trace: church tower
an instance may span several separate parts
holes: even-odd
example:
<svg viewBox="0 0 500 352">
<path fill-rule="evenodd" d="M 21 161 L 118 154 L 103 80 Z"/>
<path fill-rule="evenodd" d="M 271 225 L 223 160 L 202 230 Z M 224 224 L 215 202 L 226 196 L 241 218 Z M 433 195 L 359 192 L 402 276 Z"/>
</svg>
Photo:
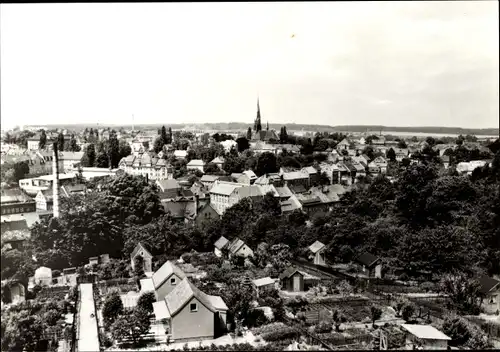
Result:
<svg viewBox="0 0 500 352">
<path fill-rule="evenodd" d="M 260 106 L 259 102 L 259 98 L 258 97 L 257 104 L 257 116 L 255 120 L 254 127 L 254 131 L 257 133 L 261 131 L 262 130 L 261 121 Z"/>
</svg>

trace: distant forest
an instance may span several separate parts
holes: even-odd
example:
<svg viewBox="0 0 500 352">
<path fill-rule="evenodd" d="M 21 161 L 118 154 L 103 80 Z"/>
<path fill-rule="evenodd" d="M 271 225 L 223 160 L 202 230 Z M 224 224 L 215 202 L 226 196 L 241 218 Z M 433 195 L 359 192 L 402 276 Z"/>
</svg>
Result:
<svg viewBox="0 0 500 352">
<path fill-rule="evenodd" d="M 499 135 L 499 128 L 492 128 L 478 129 L 454 127 L 411 127 L 371 125 L 345 125 L 337 126 L 289 123 L 289 124 L 269 124 L 270 129 L 278 130 L 284 125 L 286 125 L 289 131 L 298 131 L 302 130 L 307 131 L 333 132 L 344 131 L 360 133 L 365 132 L 384 133 L 384 131 L 413 133 L 460 134 L 465 135 L 469 134 L 474 135 Z M 155 124 L 136 124 L 135 129 L 143 130 L 148 129 L 155 129 L 159 128 L 163 125 L 169 126 L 173 129 L 178 129 L 193 128 L 203 130 L 245 130 L 253 125 L 249 123 L 232 122 L 230 123 L 203 123 L 171 124 L 165 121 L 165 123 Z M 128 129 L 132 126 L 104 124 L 65 124 L 63 125 L 45 125 L 48 129 L 57 128 L 76 130 L 87 128 L 104 128 L 108 127 L 118 129 L 121 127 Z"/>
</svg>

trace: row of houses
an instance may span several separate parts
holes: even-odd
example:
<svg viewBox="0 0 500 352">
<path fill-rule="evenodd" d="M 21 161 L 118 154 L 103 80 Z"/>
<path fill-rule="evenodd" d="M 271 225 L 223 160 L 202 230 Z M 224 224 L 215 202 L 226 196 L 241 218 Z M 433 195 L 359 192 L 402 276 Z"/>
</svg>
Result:
<svg viewBox="0 0 500 352">
<path fill-rule="evenodd" d="M 12 164 L 20 162 L 26 162 L 29 167 L 29 175 L 43 175 L 52 173 L 53 152 L 41 150 L 34 150 L 32 151 L 26 151 L 18 155 L 13 155 L 3 154 L 1 157 L 1 164 L 3 165 Z M 84 154 L 84 152 L 68 152 L 64 151 L 59 153 L 59 162 L 58 166 L 60 171 L 64 172 L 68 172 L 75 169 L 80 164 Z"/>
</svg>

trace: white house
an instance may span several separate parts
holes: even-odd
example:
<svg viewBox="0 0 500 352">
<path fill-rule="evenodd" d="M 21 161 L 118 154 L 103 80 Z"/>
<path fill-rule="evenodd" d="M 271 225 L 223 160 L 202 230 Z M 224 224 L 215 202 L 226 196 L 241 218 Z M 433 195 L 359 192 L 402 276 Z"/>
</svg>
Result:
<svg viewBox="0 0 500 352">
<path fill-rule="evenodd" d="M 171 166 L 167 164 L 167 160 L 158 158 L 156 156 L 152 156 L 147 153 L 144 153 L 139 155 L 130 155 L 120 160 L 119 165 L 119 169 L 120 169 L 131 175 L 140 175 L 149 177 L 149 179 L 156 180 L 171 179 L 173 176 L 173 170 Z"/>
<path fill-rule="evenodd" d="M 430 325 L 422 325 L 406 324 L 402 324 L 401 327 L 407 332 L 406 337 L 406 341 L 405 345 L 407 350 L 421 349 L 426 350 L 446 350 L 448 347 L 448 342 L 452 339 L 437 329 Z"/>
<path fill-rule="evenodd" d="M 210 202 L 219 215 L 222 215 L 226 210 L 228 208 L 232 206 L 231 197 L 235 189 L 244 186 L 243 184 L 221 181 L 215 181 L 215 182 L 210 190 Z"/>
<path fill-rule="evenodd" d="M 64 172 L 67 172 L 72 170 L 76 168 L 80 163 L 84 155 L 84 152 L 69 152 L 63 151 L 62 154 L 62 158 L 63 162 Z"/>
<path fill-rule="evenodd" d="M 202 172 L 204 172 L 205 161 L 198 159 L 192 159 L 187 165 L 187 170 L 198 170 Z"/>
<path fill-rule="evenodd" d="M 230 259 L 233 256 L 240 256 L 245 258 L 249 257 L 253 257 L 254 254 L 252 249 L 247 246 L 243 241 L 238 238 L 235 238 L 230 242 L 228 246 L 229 255 Z"/>
<path fill-rule="evenodd" d="M 308 247 L 309 251 L 312 253 L 313 259 L 313 263 L 317 265 L 326 265 L 325 257 L 325 253 L 326 247 L 324 244 L 319 241 L 315 241 L 312 245 Z"/>
<path fill-rule="evenodd" d="M 218 166 L 218 168 L 222 170 L 224 162 L 225 162 L 224 157 L 220 156 L 219 156 L 215 158 L 210 162 Z"/>
</svg>

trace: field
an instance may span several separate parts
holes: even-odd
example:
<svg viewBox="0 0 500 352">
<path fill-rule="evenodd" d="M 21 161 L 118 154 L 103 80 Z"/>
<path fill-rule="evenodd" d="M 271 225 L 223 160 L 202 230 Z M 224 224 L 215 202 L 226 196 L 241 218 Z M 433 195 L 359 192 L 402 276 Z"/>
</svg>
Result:
<svg viewBox="0 0 500 352">
<path fill-rule="evenodd" d="M 371 304 L 369 300 L 356 300 L 354 301 L 343 301 L 333 302 L 317 303 L 311 304 L 305 307 L 306 322 L 309 324 L 317 324 L 320 319 L 320 312 L 324 310 L 332 311 L 336 309 L 340 309 L 346 317 L 348 322 L 362 322 L 370 319 L 371 314 L 370 310 Z"/>
</svg>

